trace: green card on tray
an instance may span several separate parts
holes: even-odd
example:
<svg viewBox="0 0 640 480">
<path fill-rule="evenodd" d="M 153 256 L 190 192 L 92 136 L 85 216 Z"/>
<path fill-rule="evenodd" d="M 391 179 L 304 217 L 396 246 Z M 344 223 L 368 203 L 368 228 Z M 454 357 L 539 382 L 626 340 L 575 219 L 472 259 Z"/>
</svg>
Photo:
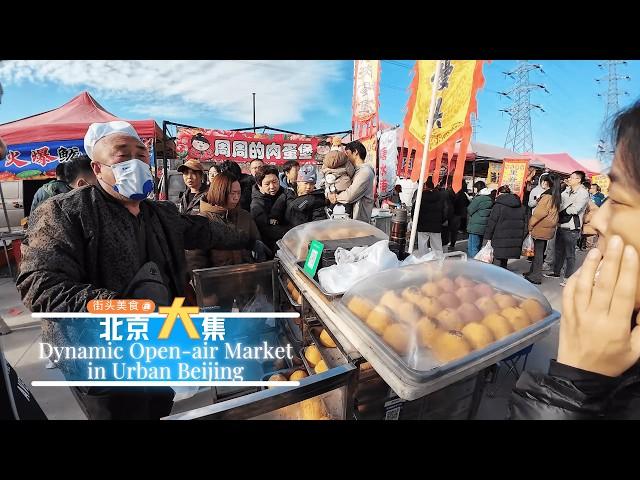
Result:
<svg viewBox="0 0 640 480">
<path fill-rule="evenodd" d="M 322 252 L 324 248 L 324 244 L 318 241 L 314 240 L 310 244 L 308 253 L 305 262 L 303 271 L 311 278 L 315 276 L 321 257 Z"/>
</svg>

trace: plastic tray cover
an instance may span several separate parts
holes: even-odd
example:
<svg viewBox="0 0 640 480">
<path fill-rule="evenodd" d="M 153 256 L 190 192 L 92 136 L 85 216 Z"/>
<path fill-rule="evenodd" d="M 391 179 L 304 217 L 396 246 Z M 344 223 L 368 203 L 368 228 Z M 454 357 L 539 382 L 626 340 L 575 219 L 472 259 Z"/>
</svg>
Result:
<svg viewBox="0 0 640 480">
<path fill-rule="evenodd" d="M 341 308 L 354 328 L 381 352 L 394 368 L 399 368 L 417 381 L 423 381 L 465 366 L 546 327 L 555 320 L 550 304 L 537 288 L 521 277 L 502 268 L 473 260 L 458 260 L 446 259 L 403 267 L 371 276 L 367 280 L 353 287 L 343 296 Z"/>
<path fill-rule="evenodd" d="M 375 236 L 381 240 L 388 239 L 388 235 L 381 230 L 367 223 L 361 221 L 349 219 L 330 219 L 306 223 L 298 226 L 286 233 L 282 240 L 284 247 L 291 252 L 298 261 L 304 260 L 307 256 L 309 243 L 313 240 L 323 241 L 324 240 L 336 240 L 360 237 Z"/>
</svg>

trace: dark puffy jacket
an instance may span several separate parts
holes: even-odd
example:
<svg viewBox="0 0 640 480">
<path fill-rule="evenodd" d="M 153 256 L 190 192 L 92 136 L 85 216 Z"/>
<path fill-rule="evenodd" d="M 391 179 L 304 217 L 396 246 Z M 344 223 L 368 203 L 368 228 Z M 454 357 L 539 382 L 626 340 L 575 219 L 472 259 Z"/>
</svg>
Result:
<svg viewBox="0 0 640 480">
<path fill-rule="evenodd" d="M 86 186 L 54 197 L 41 205 L 30 218 L 29 227 L 22 245 L 22 256 L 16 286 L 26 307 L 33 312 L 85 312 L 88 300 L 116 298 L 124 293 L 142 263 L 139 252 L 132 216 L 126 208 L 98 186 Z M 166 285 L 172 297 L 183 296 L 187 278 L 185 249 L 234 249 L 244 244 L 251 248 L 247 234 L 239 232 L 220 223 L 211 223 L 204 217 L 197 215 L 180 215 L 173 203 L 144 200 L 141 205 L 149 232 L 147 242 L 149 255 L 155 259 L 162 259 L 165 263 L 159 266 Z"/>
<path fill-rule="evenodd" d="M 525 212 L 519 197 L 513 194 L 503 194 L 498 196 L 489 217 L 484 237 L 486 240 L 490 240 L 494 251 L 494 257 L 498 259 L 520 258 L 525 234 L 525 220 L 524 216 Z"/>
<path fill-rule="evenodd" d="M 466 193 L 461 190 L 455 195 L 454 206 L 454 214 L 457 216 L 467 218 L 467 208 L 470 203 L 470 201 Z"/>
<path fill-rule="evenodd" d="M 444 207 L 444 216 L 443 221 L 451 221 L 455 214 L 455 203 L 456 195 L 452 188 L 445 189 L 441 189 L 440 191 L 443 196 L 444 200 L 443 209 Z"/>
<path fill-rule="evenodd" d="M 41 186 L 36 192 L 33 198 L 30 212 L 33 212 L 41 203 L 47 199 L 57 195 L 71 191 L 73 189 L 66 182 L 59 180 L 54 180 Z"/>
<path fill-rule="evenodd" d="M 255 178 L 251 175 L 245 174 L 241 174 L 239 181 L 241 188 L 241 196 L 239 204 L 240 208 L 250 212 L 251 205 L 253 188 L 255 185 Z"/>
<path fill-rule="evenodd" d="M 442 232 L 442 224 L 445 220 L 444 215 L 445 196 L 441 192 L 434 190 L 426 190 L 428 191 L 423 191 L 417 227 L 417 232 L 427 232 L 438 233 Z"/>
<path fill-rule="evenodd" d="M 280 240 L 290 228 L 285 222 L 284 217 L 284 213 L 286 209 L 286 196 L 284 191 L 281 186 L 275 196 L 261 193 L 256 184 L 253 189 L 251 207 L 250 212 L 258 228 L 263 242 L 275 253 L 277 249 L 276 245 L 276 241 Z M 275 220 L 275 223 L 271 220 Z"/>
<path fill-rule="evenodd" d="M 467 233 L 483 236 L 485 232 L 488 221 L 493 205 L 492 199 L 489 195 L 479 194 L 474 197 L 467 208 L 468 217 L 467 226 Z"/>
<path fill-rule="evenodd" d="M 285 219 L 290 226 L 294 227 L 304 223 L 319 220 L 327 219 L 326 206 L 326 200 L 324 190 L 316 190 L 306 195 L 296 197 L 288 196 L 285 215 Z"/>
<path fill-rule="evenodd" d="M 509 404 L 509 418 L 516 420 L 532 420 L 537 419 L 554 420 L 625 419 L 640 419 L 640 364 L 635 365 L 621 376 L 614 378 L 582 370 L 561 364 L 551 360 L 548 376 L 538 373 L 524 372 L 519 379 L 511 396 Z"/>
</svg>

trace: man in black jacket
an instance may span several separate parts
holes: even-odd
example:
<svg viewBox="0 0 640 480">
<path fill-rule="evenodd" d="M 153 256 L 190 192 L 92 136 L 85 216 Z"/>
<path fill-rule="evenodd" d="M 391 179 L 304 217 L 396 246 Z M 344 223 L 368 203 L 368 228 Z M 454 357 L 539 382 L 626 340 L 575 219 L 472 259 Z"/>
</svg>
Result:
<svg viewBox="0 0 640 480">
<path fill-rule="evenodd" d="M 422 196 L 420 210 L 417 221 L 418 243 L 418 249 L 421 254 L 427 253 L 427 243 L 429 241 L 432 249 L 443 254 L 443 249 L 441 235 L 444 218 L 444 203 L 445 199 L 441 192 L 435 190 L 432 177 L 428 177 L 424 184 L 424 189 Z"/>
<path fill-rule="evenodd" d="M 22 260 L 16 286 L 26 307 L 33 312 L 85 312 L 90 299 L 151 299 L 159 306 L 170 305 L 175 297 L 183 297 L 188 279 L 184 249 L 236 249 L 239 244 L 250 246 L 248 235 L 197 215 L 180 215 L 172 202 L 157 202 L 146 199 L 153 189 L 153 179 L 149 166 L 149 152 L 131 125 L 121 121 L 91 124 L 85 138 L 85 150 L 91 159 L 98 184 L 82 187 L 57 196 L 44 203 L 32 214 L 22 249 Z M 171 388 L 153 387 L 140 389 L 121 387 L 91 387 L 77 391 L 90 419 L 156 419 L 169 414 L 172 408 L 174 392 Z M 81 332 L 51 320 L 43 322 L 43 339 L 60 347 L 77 345 Z M 58 364 L 65 374 L 73 374 L 73 365 Z"/>
<path fill-rule="evenodd" d="M 287 202 L 287 198 L 283 188 L 280 186 L 277 168 L 269 165 L 265 165 L 256 171 L 256 184 L 253 189 L 252 196 L 251 208 L 250 212 L 260 232 L 262 240 L 274 254 L 277 250 L 276 242 L 281 239 L 290 228 L 285 219 L 285 213 Z"/>
</svg>

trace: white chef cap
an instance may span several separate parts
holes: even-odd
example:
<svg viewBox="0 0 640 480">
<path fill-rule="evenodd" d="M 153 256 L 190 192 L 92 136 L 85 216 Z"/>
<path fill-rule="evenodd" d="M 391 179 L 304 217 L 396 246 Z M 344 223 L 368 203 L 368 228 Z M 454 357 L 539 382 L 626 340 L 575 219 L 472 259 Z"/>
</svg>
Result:
<svg viewBox="0 0 640 480">
<path fill-rule="evenodd" d="M 133 126 L 127 122 L 123 121 L 110 121 L 112 122 L 100 123 L 94 123 L 90 125 L 84 139 L 84 145 L 85 151 L 89 158 L 93 159 L 93 148 L 100 139 L 112 134 L 122 134 L 141 140 Z"/>
</svg>

